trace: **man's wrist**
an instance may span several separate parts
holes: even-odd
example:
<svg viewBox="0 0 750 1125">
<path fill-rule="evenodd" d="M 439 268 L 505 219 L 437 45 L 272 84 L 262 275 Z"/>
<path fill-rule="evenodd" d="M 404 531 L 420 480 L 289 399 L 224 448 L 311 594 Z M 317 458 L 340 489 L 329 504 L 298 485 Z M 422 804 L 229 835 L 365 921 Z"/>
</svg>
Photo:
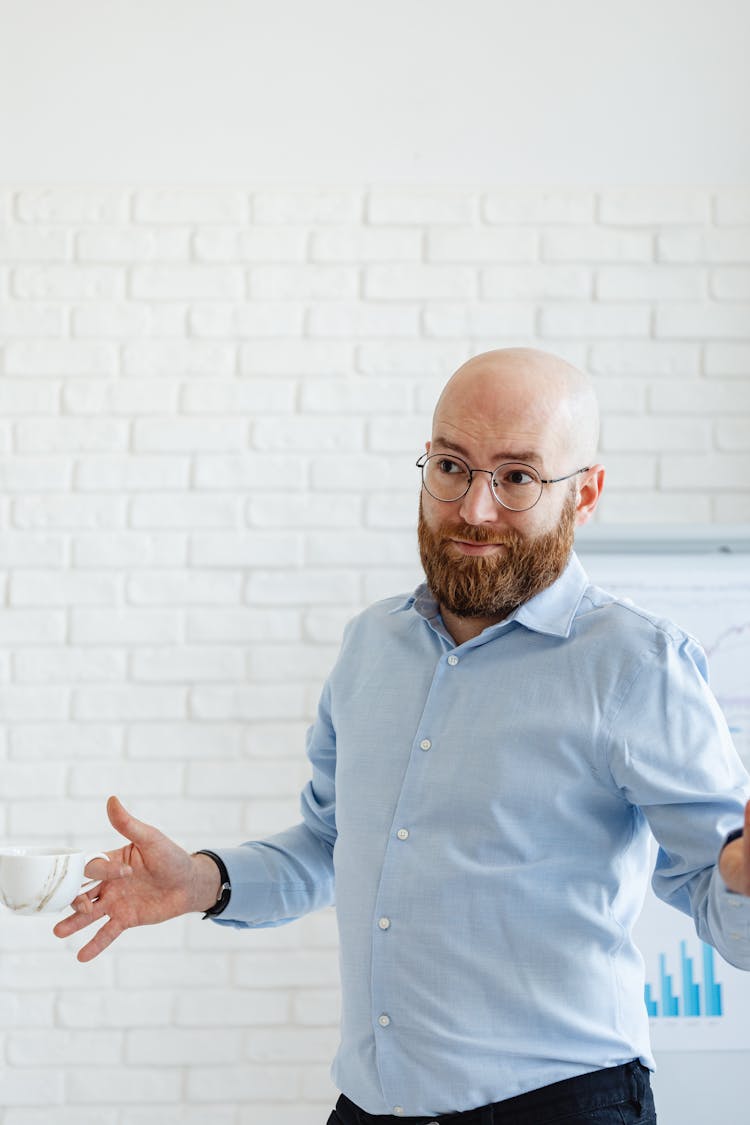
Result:
<svg viewBox="0 0 750 1125">
<path fill-rule="evenodd" d="M 726 888 L 732 894 L 738 894 L 745 893 L 737 879 L 738 873 L 741 877 L 741 845 L 739 858 L 737 853 L 737 849 L 731 846 L 744 837 L 744 830 L 740 828 L 731 832 L 726 836 L 718 857 L 718 864 L 719 872 Z"/>
<path fill-rule="evenodd" d="M 196 909 L 202 912 L 204 918 L 213 917 L 223 912 L 228 904 L 231 893 L 231 886 L 227 869 L 221 857 L 212 851 L 202 849 L 192 855 L 194 862 L 198 861 L 201 870 L 200 891 L 196 898 Z"/>
</svg>

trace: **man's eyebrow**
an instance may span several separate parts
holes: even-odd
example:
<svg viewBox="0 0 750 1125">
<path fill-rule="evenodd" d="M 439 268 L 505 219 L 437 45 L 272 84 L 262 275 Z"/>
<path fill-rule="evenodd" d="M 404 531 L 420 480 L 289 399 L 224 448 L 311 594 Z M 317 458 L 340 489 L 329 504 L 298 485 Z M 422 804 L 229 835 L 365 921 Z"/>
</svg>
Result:
<svg viewBox="0 0 750 1125">
<path fill-rule="evenodd" d="M 542 459 L 538 452 L 533 450 L 506 451 L 495 453 L 493 460 L 495 466 L 505 462 L 541 463 Z M 435 445 L 457 453 L 468 462 L 468 455 L 466 451 L 461 445 L 441 436 L 436 436 L 431 445 L 431 453 Z"/>
</svg>

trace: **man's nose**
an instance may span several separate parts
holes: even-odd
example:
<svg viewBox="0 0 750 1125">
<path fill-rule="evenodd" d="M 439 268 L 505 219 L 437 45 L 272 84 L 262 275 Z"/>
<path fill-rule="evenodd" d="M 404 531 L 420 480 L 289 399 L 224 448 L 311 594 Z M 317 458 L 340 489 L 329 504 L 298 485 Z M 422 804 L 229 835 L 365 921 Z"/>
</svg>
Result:
<svg viewBox="0 0 750 1125">
<path fill-rule="evenodd" d="M 489 522 L 495 522 L 503 510 L 502 506 L 497 502 L 492 491 L 490 481 L 490 474 L 479 471 L 474 471 L 469 489 L 461 500 L 459 511 L 460 516 L 466 523 L 476 525 Z"/>
</svg>

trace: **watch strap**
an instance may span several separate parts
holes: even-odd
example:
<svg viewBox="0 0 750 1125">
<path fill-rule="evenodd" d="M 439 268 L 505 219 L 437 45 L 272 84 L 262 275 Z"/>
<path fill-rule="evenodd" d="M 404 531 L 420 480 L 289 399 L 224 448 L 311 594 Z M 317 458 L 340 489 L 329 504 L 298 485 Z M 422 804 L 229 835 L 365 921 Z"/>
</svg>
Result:
<svg viewBox="0 0 750 1125">
<path fill-rule="evenodd" d="M 199 855 L 205 855 L 214 861 L 219 871 L 221 883 L 218 896 L 214 905 L 204 912 L 203 919 L 215 917 L 223 912 L 228 905 L 231 895 L 231 885 L 227 868 L 220 856 L 210 850 L 202 849 L 192 854 Z"/>
</svg>

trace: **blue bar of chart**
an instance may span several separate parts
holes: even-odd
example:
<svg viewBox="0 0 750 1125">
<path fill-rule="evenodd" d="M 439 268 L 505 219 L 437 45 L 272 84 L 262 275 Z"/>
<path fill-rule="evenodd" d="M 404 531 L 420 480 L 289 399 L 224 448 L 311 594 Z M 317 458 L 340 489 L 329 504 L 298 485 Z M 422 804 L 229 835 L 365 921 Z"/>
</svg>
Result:
<svg viewBox="0 0 750 1125">
<path fill-rule="evenodd" d="M 718 1017 L 723 1015 L 723 1004 L 722 985 L 716 981 L 714 951 L 709 945 L 702 943 L 702 984 L 697 978 L 695 960 L 687 953 L 687 942 L 683 940 L 680 944 L 679 967 L 679 986 L 675 985 L 675 975 L 670 972 L 666 953 L 662 952 L 658 954 L 658 985 L 647 982 L 645 986 L 645 1002 L 649 1017 L 675 1018 Z"/>
</svg>

